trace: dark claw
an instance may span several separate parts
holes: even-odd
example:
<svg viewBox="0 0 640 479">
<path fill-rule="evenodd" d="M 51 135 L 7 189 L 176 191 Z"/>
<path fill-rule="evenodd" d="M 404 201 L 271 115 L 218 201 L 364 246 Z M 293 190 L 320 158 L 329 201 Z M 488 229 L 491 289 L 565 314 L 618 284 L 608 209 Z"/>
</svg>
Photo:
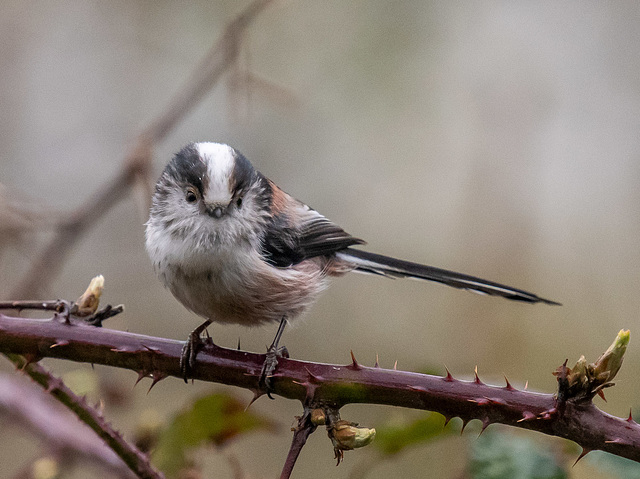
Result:
<svg viewBox="0 0 640 479">
<path fill-rule="evenodd" d="M 278 358 L 289 358 L 287 347 L 283 346 L 278 348 L 269 348 L 266 355 L 261 371 L 259 383 L 260 387 L 266 391 L 267 395 L 270 399 L 275 399 L 271 396 L 272 386 L 272 377 L 278 365 Z"/>
<path fill-rule="evenodd" d="M 180 359 L 180 372 L 186 384 L 195 366 L 198 353 L 202 350 L 205 345 L 209 343 L 214 344 L 211 339 L 207 334 L 207 338 L 204 342 L 200 336 L 203 330 L 204 332 L 211 321 L 207 321 L 191 332 L 187 340 L 183 346 Z"/>
<path fill-rule="evenodd" d="M 271 379 L 278 365 L 278 358 L 289 358 L 289 352 L 285 346 L 279 347 L 278 345 L 286 325 L 286 319 L 284 316 L 281 321 L 275 337 L 271 345 L 268 349 L 266 355 L 261 371 L 259 382 L 260 388 L 265 390 L 269 399 L 275 399 L 271 396 L 272 386 Z"/>
</svg>

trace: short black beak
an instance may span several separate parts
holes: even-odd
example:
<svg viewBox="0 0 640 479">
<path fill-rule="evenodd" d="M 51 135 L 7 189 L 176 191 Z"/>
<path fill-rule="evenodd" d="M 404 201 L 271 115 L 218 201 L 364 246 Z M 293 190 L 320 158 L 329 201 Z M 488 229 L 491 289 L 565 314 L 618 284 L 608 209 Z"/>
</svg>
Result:
<svg viewBox="0 0 640 479">
<path fill-rule="evenodd" d="M 217 219 L 220 219 L 226 212 L 226 208 L 220 206 L 216 206 L 212 208 L 207 206 L 206 210 L 207 214 Z"/>
</svg>

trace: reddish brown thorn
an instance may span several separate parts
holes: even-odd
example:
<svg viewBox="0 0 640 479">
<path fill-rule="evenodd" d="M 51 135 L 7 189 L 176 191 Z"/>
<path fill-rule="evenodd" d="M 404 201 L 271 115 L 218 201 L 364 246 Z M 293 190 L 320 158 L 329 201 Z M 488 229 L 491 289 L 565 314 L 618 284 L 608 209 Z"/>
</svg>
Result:
<svg viewBox="0 0 640 479">
<path fill-rule="evenodd" d="M 536 418 L 536 415 L 529 411 L 524 411 L 523 413 L 523 417 L 519 420 L 516 422 L 522 422 L 532 420 Z"/>
<path fill-rule="evenodd" d="M 451 374 L 447 367 L 445 366 L 446 373 L 447 373 L 445 377 L 443 379 L 448 382 L 452 382 L 456 380 L 455 379 Z"/>
<path fill-rule="evenodd" d="M 583 448 L 582 452 L 581 453 L 574 463 L 573 466 L 574 468 L 578 461 L 580 460 L 590 452 L 593 450 L 591 449 Z"/>
<path fill-rule="evenodd" d="M 599 389 L 597 392 L 598 396 L 600 396 L 606 403 L 607 401 L 605 397 L 604 393 L 602 389 Z"/>
<path fill-rule="evenodd" d="M 148 395 L 149 393 L 154 386 L 160 381 L 166 378 L 167 377 L 165 373 L 158 371 L 154 371 L 151 375 L 153 379 L 151 384 L 147 392 Z"/>
<path fill-rule="evenodd" d="M 144 378 L 148 376 L 148 374 L 146 371 L 142 370 L 140 371 L 138 371 L 138 376 L 134 384 L 134 387 Z"/>
<path fill-rule="evenodd" d="M 305 366 L 305 369 L 308 375 L 309 381 L 312 383 L 317 384 L 323 382 L 324 378 L 313 373 Z"/>
<path fill-rule="evenodd" d="M 253 392 L 253 396 L 249 403 L 247 405 L 245 409 L 245 413 L 249 408 L 250 406 L 262 396 L 265 394 L 265 393 L 260 390 L 254 389 Z"/>
<path fill-rule="evenodd" d="M 630 407 L 629 417 L 628 415 L 627 422 L 631 423 L 635 423 L 634 419 L 633 421 L 632 413 L 632 409 Z"/>
<path fill-rule="evenodd" d="M 30 353 L 27 353 L 23 354 L 25 361 L 21 369 L 23 372 L 30 364 L 38 362 L 38 361 L 43 358 L 38 354 Z"/>
<path fill-rule="evenodd" d="M 423 392 L 427 392 L 427 389 L 424 387 L 423 386 L 419 386 L 407 385 L 408 388 L 413 391 Z"/>
<path fill-rule="evenodd" d="M 558 413 L 558 409 L 555 407 L 543 412 L 538 415 L 538 419 L 547 420 L 551 419 L 552 417 Z"/>
<path fill-rule="evenodd" d="M 475 384 L 482 385 L 484 384 L 480 381 L 480 380 L 478 376 L 478 369 L 476 364 L 474 371 L 475 378 L 474 380 Z"/>
<path fill-rule="evenodd" d="M 620 438 L 615 438 L 617 439 L 603 441 L 606 443 L 609 444 L 628 444 L 627 442 Z"/>
<path fill-rule="evenodd" d="M 355 370 L 359 370 L 362 368 L 357 361 L 354 355 L 353 350 L 350 351 L 352 362 L 352 363 L 353 364 L 346 366 Z"/>
<path fill-rule="evenodd" d="M 489 419 L 488 418 L 484 418 L 482 421 L 482 425 L 481 430 L 478 436 L 479 437 L 486 429 L 491 423 Z"/>
<path fill-rule="evenodd" d="M 56 390 L 59 390 L 63 384 L 62 381 L 56 378 L 53 378 L 49 383 L 46 388 L 46 393 L 50 393 Z"/>
<path fill-rule="evenodd" d="M 504 378 L 506 382 L 505 390 L 506 389 L 510 391 L 514 391 L 516 390 L 510 383 L 505 374 Z"/>
</svg>

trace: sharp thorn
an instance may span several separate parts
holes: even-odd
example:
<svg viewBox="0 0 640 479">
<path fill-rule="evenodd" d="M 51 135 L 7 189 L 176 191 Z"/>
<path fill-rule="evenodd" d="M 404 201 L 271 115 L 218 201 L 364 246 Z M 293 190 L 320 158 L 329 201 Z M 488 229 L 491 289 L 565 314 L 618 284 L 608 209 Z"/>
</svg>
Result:
<svg viewBox="0 0 640 479">
<path fill-rule="evenodd" d="M 446 373 L 447 373 L 445 377 L 443 379 L 448 382 L 452 382 L 456 380 L 455 379 L 451 374 L 447 367 L 445 366 Z"/>
<path fill-rule="evenodd" d="M 522 422 L 534 419 L 536 418 L 535 414 L 529 411 L 524 411 L 523 413 L 523 417 L 516 422 Z"/>
<path fill-rule="evenodd" d="M 629 417 L 628 415 L 627 422 L 631 423 L 635 423 L 635 422 L 632 416 L 632 410 L 630 407 Z"/>
<path fill-rule="evenodd" d="M 489 419 L 488 418 L 484 418 L 482 421 L 482 425 L 481 430 L 478 436 L 479 438 L 482 434 L 491 423 Z"/>
<path fill-rule="evenodd" d="M 253 396 L 252 398 L 245 408 L 245 413 L 249 408 L 249 407 L 263 395 L 265 393 L 259 390 L 253 390 Z"/>
<path fill-rule="evenodd" d="M 526 391 L 528 387 L 528 379 L 525 383 L 524 390 Z"/>
<path fill-rule="evenodd" d="M 398 360 L 396 360 L 394 364 L 393 370 L 397 370 L 397 368 Z"/>
<path fill-rule="evenodd" d="M 134 388 L 143 378 L 147 377 L 147 373 L 145 371 L 141 370 L 142 371 L 138 371 L 138 376 L 134 384 Z"/>
<path fill-rule="evenodd" d="M 352 362 L 351 367 L 357 370 L 361 368 L 354 355 L 353 350 L 350 351 Z"/>
<path fill-rule="evenodd" d="M 319 383 L 323 381 L 323 377 L 316 375 L 309 370 L 305 365 L 305 369 L 308 375 L 310 383 Z"/>
<path fill-rule="evenodd" d="M 380 367 L 379 364 L 379 360 L 377 352 L 376 355 L 376 360 L 374 366 L 375 368 L 379 368 Z"/>
<path fill-rule="evenodd" d="M 617 438 L 613 440 L 609 440 L 603 441 L 607 444 L 625 444 L 625 443 L 622 439 L 618 438 Z"/>
<path fill-rule="evenodd" d="M 241 350 L 240 341 L 240 337 L 238 337 L 237 348 L 238 352 L 239 351 Z"/>
<path fill-rule="evenodd" d="M 516 390 L 510 383 L 505 374 L 504 378 L 506 382 L 506 383 L 505 389 L 512 391 Z"/>
<path fill-rule="evenodd" d="M 474 382 L 479 385 L 483 385 L 483 384 L 480 380 L 478 376 L 478 368 L 476 364 L 474 371 L 474 373 L 475 377 Z"/>
<path fill-rule="evenodd" d="M 597 392 L 598 396 L 600 396 L 606 403 L 607 401 L 605 397 L 604 393 L 602 389 L 599 389 Z"/>
<path fill-rule="evenodd" d="M 582 452 L 581 453 L 576 460 L 573 465 L 574 468 L 575 466 L 578 462 L 579 461 L 590 452 L 591 452 L 591 449 L 583 448 Z"/>
<path fill-rule="evenodd" d="M 155 385 L 162 380 L 166 378 L 166 375 L 163 373 L 157 371 L 153 373 L 152 374 L 152 382 L 147 392 L 147 395 Z"/>
</svg>

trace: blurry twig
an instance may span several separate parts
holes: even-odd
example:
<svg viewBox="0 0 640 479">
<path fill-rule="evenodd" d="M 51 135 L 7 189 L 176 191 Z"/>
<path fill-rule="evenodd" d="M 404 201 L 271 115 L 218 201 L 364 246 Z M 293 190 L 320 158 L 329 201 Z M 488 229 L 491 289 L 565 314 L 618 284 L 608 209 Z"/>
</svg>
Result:
<svg viewBox="0 0 640 479">
<path fill-rule="evenodd" d="M 8 354 L 9 359 L 46 390 L 50 394 L 76 414 L 78 418 L 92 429 L 124 462 L 139 478 L 160 479 L 165 477 L 151 465 L 147 456 L 125 440 L 122 435 L 111 426 L 98 411 L 87 404 L 85 399 L 77 396 L 59 379 L 50 374 L 45 368 L 37 364 L 26 361 L 20 356 Z"/>
<path fill-rule="evenodd" d="M 60 458 L 63 462 L 70 461 L 75 462 L 80 459 L 86 460 L 93 464 L 99 465 L 107 471 L 114 473 L 119 477 L 131 477 L 131 471 L 114 452 L 97 436 L 83 424 L 73 420 L 73 414 L 67 409 L 58 404 L 51 401 L 48 395 L 36 386 L 9 376 L 0 376 L 0 416 L 6 417 L 23 428 L 32 431 L 36 437 L 44 441 L 55 457 Z"/>
<path fill-rule="evenodd" d="M 235 19 L 227 25 L 222 35 L 192 74 L 187 82 L 169 102 L 163 112 L 142 131 L 130 153 L 126 155 L 123 166 L 117 176 L 108 182 L 81 207 L 72 213 L 68 219 L 60 224 L 54 237 L 33 260 L 28 271 L 11 292 L 11 298 L 37 297 L 44 294 L 43 290 L 58 273 L 69 252 L 86 231 L 101 217 L 130 192 L 132 187 L 136 186 L 144 192 L 149 192 L 153 145 L 165 138 L 208 91 L 214 86 L 221 76 L 237 59 L 247 26 L 264 8 L 275 0 L 256 0 Z M 148 201 L 150 194 L 144 194 Z"/>
</svg>

